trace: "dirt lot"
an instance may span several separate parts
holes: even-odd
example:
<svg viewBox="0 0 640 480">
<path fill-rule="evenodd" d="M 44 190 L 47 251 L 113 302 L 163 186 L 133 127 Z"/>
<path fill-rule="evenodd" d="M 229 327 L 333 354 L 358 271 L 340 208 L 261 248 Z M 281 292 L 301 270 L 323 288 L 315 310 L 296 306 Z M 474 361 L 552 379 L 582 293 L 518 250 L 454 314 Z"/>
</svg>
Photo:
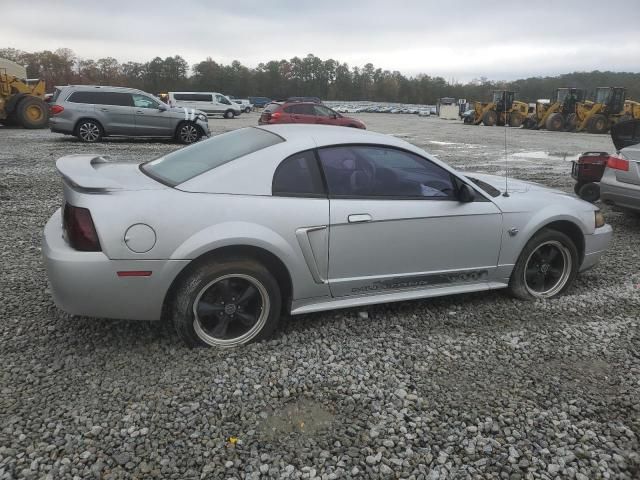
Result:
<svg viewBox="0 0 640 480">
<path fill-rule="evenodd" d="M 147 160 L 179 147 L 171 142 L 111 140 L 88 148 L 74 139 L 44 131 L 0 129 L 0 480 L 19 478 L 196 478 L 505 478 L 510 480 L 541 478 L 640 478 L 640 262 L 638 217 L 602 208 L 615 231 L 614 243 L 598 268 L 580 275 L 574 287 L 561 299 L 528 303 L 515 301 L 500 291 L 307 315 L 291 319 L 271 341 L 230 351 L 185 349 L 171 329 L 158 323 L 71 318 L 55 310 L 48 291 L 39 249 L 42 227 L 61 202 L 61 184 L 54 167 L 55 159 L 66 154 L 92 151 L 134 161 Z M 462 170 L 505 173 L 505 130 L 408 115 L 360 114 L 369 129 L 395 135 L 420 146 Z M 608 136 L 507 129 L 509 174 L 571 192 L 570 160 L 586 150 L 612 151 Z M 214 134 L 257 123 L 256 112 L 233 120 L 210 120 Z"/>
</svg>

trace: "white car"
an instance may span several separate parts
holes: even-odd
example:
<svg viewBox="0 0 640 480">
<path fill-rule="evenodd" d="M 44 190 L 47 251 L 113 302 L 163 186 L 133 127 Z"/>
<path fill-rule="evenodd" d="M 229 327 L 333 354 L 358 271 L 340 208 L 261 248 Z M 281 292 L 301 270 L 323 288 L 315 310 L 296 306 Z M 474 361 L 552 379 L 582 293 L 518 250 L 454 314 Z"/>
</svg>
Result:
<svg viewBox="0 0 640 480">
<path fill-rule="evenodd" d="M 233 101 L 234 102 L 239 105 L 243 112 L 245 113 L 249 113 L 253 110 L 253 106 L 248 99 L 240 99 L 234 98 Z"/>
<path fill-rule="evenodd" d="M 241 107 L 236 103 L 232 102 L 227 96 L 216 92 L 168 92 L 169 106 L 204 111 L 208 116 L 221 115 L 225 118 L 230 119 L 240 115 L 242 111 Z"/>
</svg>

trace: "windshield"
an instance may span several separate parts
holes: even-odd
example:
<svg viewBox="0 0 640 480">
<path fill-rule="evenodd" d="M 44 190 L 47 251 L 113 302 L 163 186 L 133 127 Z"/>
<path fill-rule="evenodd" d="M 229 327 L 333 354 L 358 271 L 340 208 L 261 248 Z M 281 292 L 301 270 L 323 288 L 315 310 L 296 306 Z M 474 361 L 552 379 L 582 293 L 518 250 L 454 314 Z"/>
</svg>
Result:
<svg viewBox="0 0 640 480">
<path fill-rule="evenodd" d="M 251 127 L 225 133 L 173 152 L 141 165 L 141 170 L 154 179 L 170 186 L 175 186 L 219 166 L 241 157 L 284 141 L 280 136 L 259 128 Z"/>
<path fill-rule="evenodd" d="M 596 91 L 596 97 L 595 101 L 596 103 L 607 104 L 609 99 L 610 93 L 610 89 L 606 88 L 598 88 Z"/>
</svg>

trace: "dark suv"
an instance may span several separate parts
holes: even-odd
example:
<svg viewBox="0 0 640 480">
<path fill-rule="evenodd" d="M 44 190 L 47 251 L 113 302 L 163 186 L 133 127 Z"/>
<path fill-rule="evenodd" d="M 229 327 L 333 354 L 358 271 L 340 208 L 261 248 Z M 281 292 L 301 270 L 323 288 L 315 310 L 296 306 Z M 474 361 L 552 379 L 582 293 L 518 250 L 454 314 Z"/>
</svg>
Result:
<svg viewBox="0 0 640 480">
<path fill-rule="evenodd" d="M 356 128 L 367 129 L 364 123 L 354 118 L 346 117 L 323 105 L 311 102 L 273 102 L 266 106 L 262 114 L 259 119 L 259 125 L 289 123 L 322 124 L 351 127 Z"/>
</svg>

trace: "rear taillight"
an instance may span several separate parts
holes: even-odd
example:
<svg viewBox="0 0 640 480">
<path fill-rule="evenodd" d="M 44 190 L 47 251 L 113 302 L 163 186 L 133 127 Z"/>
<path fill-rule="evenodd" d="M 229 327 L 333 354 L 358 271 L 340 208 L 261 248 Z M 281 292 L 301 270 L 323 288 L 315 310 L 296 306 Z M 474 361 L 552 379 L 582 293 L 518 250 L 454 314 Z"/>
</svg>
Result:
<svg viewBox="0 0 640 480">
<path fill-rule="evenodd" d="M 628 160 L 618 157 L 610 156 L 607 161 L 607 167 L 611 169 L 619 170 L 624 171 L 629 171 L 629 164 Z"/>
<path fill-rule="evenodd" d="M 89 210 L 85 208 L 75 207 L 66 203 L 64 208 L 63 219 L 63 227 L 66 233 L 67 239 L 72 248 L 81 251 L 93 251 L 91 252 L 101 251 L 100 244 L 95 227 Z"/>
<path fill-rule="evenodd" d="M 64 111 L 64 107 L 60 105 L 54 105 L 51 105 L 49 109 L 51 115 L 56 115 L 61 113 Z"/>
<path fill-rule="evenodd" d="M 276 120 L 280 118 L 282 114 L 280 113 L 282 112 L 275 112 L 270 114 L 270 119 L 272 119 Z"/>
</svg>

